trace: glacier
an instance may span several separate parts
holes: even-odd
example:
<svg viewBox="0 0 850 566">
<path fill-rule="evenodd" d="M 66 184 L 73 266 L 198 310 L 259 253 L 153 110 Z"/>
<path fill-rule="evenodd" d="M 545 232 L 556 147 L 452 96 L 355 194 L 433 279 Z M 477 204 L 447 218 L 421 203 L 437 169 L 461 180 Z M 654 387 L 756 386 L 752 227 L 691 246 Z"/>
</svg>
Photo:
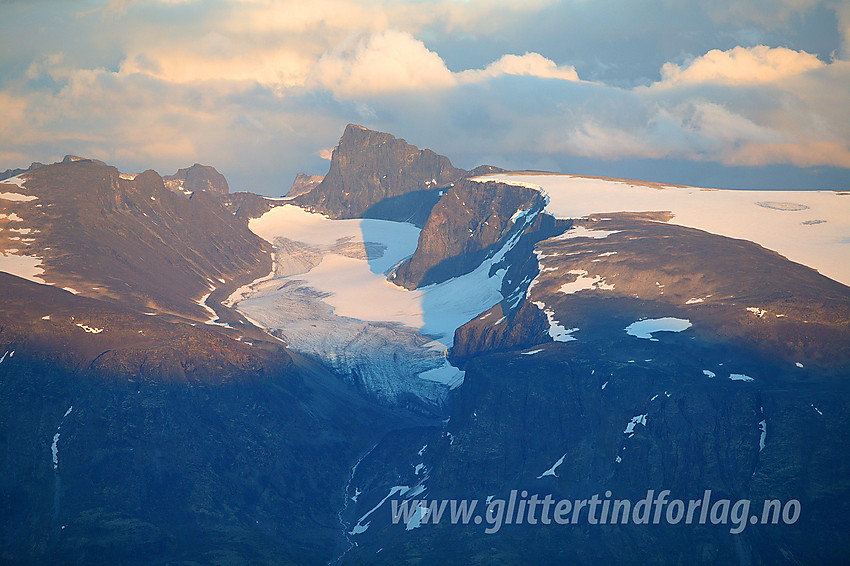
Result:
<svg viewBox="0 0 850 566">
<path fill-rule="evenodd" d="M 224 302 L 287 343 L 293 350 L 315 357 L 352 382 L 363 386 L 368 392 L 393 403 L 406 404 L 413 397 L 440 409 L 448 392 L 463 383 L 463 372 L 449 363 L 446 355 L 453 343 L 455 330 L 502 300 L 501 285 L 506 270 L 501 264 L 506 254 L 517 244 L 524 228 L 536 217 L 536 212 L 521 209 L 514 216 L 514 229 L 500 248 L 470 273 L 411 291 L 391 283 L 387 277 L 399 263 L 414 254 L 421 230 L 411 224 L 375 219 L 334 220 L 290 204 L 283 204 L 248 222 L 250 230 L 274 245 L 274 269 L 270 274 L 236 291 Z"/>
</svg>

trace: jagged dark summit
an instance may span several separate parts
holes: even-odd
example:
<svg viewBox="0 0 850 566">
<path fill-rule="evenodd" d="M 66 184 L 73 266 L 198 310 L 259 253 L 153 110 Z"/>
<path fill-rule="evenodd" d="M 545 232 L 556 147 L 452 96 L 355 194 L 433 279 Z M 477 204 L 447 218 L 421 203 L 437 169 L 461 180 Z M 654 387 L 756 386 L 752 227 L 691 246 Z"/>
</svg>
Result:
<svg viewBox="0 0 850 566">
<path fill-rule="evenodd" d="M 421 225 L 442 193 L 455 182 L 470 175 L 484 174 L 480 171 L 470 172 L 454 167 L 447 157 L 441 156 L 428 149 L 422 150 L 389 134 L 370 130 L 358 125 L 349 124 L 333 153 L 329 170 L 317 187 L 297 197 L 294 203 L 338 219 L 362 217 L 406 221 Z M 486 170 L 498 171 L 493 166 Z"/>
</svg>

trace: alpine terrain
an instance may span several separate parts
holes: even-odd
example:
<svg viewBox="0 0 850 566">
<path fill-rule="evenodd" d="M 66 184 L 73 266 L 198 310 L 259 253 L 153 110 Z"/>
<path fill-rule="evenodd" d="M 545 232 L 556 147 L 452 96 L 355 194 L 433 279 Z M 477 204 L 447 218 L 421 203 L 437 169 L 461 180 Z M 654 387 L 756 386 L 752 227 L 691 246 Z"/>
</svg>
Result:
<svg viewBox="0 0 850 566">
<path fill-rule="evenodd" d="M 850 553 L 845 519 L 850 513 L 850 192 L 723 190 L 482 166 L 464 171 L 445 157 L 384 133 L 349 124 L 334 150 L 326 175 L 299 175 L 284 198 L 233 192 L 217 169 L 197 163 L 166 177 L 152 170 L 128 174 L 100 161 L 70 155 L 59 163 L 7 170 L 0 178 L 0 562 L 12 564 L 350 564 L 841 563 Z M 571 521 L 545 519 L 531 499 L 570 502 Z M 610 514 L 614 500 L 629 501 L 628 520 Z M 476 505 L 464 521 L 449 502 Z M 663 491 L 672 503 L 641 512 Z M 764 501 L 778 505 L 770 520 L 761 520 Z"/>
</svg>

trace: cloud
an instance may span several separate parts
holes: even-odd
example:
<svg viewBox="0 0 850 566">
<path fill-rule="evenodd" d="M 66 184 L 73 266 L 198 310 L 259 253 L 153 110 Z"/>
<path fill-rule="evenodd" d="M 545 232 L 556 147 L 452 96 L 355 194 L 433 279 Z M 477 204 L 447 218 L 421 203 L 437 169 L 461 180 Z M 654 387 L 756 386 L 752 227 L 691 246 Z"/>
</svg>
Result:
<svg viewBox="0 0 850 566">
<path fill-rule="evenodd" d="M 348 121 L 390 132 L 453 157 L 466 168 L 488 161 L 500 166 L 550 167 L 576 157 L 604 160 L 613 167 L 628 160 L 651 159 L 659 172 L 676 160 L 700 164 L 702 172 L 726 165 L 757 167 L 767 164 L 850 167 L 850 50 L 850 8 L 832 0 L 781 0 L 776 13 L 767 13 L 771 0 L 724 0 L 720 6 L 667 0 L 651 12 L 638 2 L 509 2 L 501 0 L 360 0 L 221 0 L 216 3 L 103 1 L 99 12 L 81 16 L 70 3 L 19 3 L 0 24 L 6 43 L 0 54 L 0 154 L 9 168 L 70 153 L 88 154 L 131 169 L 152 167 L 166 173 L 195 161 L 210 162 L 225 172 L 234 187 L 280 194 L 296 172 L 324 173 L 327 165 L 325 149 L 336 141 Z M 603 41 L 597 32 L 602 25 L 609 31 Z"/>
<path fill-rule="evenodd" d="M 521 56 L 509 54 L 503 56 L 483 69 L 479 69 L 464 71 L 459 74 L 464 80 L 480 81 L 504 75 L 531 76 L 541 78 L 574 81 L 580 80 L 574 66 L 559 66 L 553 61 L 544 57 L 538 53 L 532 52 L 527 52 Z"/>
<path fill-rule="evenodd" d="M 772 48 L 764 45 L 758 45 L 750 48 L 738 46 L 730 50 L 724 51 L 714 49 L 695 59 L 683 67 L 674 63 L 666 63 L 661 70 L 662 80 L 656 85 L 665 87 L 692 84 L 715 83 L 739 85 L 769 83 L 825 66 L 825 64 L 812 54 L 781 47 Z"/>
<path fill-rule="evenodd" d="M 324 54 L 313 68 L 307 82 L 308 87 L 326 89 L 343 98 L 354 98 L 403 91 L 435 92 L 454 87 L 463 82 L 481 82 L 507 75 L 574 81 L 580 80 L 573 66 L 561 66 L 537 53 L 528 52 L 521 56 L 510 54 L 504 55 L 482 69 L 471 69 L 454 73 L 449 70 L 441 57 L 426 47 L 423 42 L 404 32 L 388 30 L 370 36 L 357 42 L 352 46 L 339 47 Z"/>
<path fill-rule="evenodd" d="M 551 134 L 547 136 L 548 140 L 546 146 L 548 150 L 554 153 L 566 152 L 573 155 L 607 159 L 613 159 L 630 157 L 657 158 L 668 156 L 669 150 L 648 142 L 647 136 L 639 131 L 630 131 L 592 119 L 577 124 L 566 132 L 561 140 L 553 140 Z"/>
<path fill-rule="evenodd" d="M 221 23 L 223 28 L 235 33 L 262 33 L 271 32 L 276 34 L 315 31 L 330 35 L 332 39 L 336 36 L 335 32 L 341 30 L 346 33 L 354 31 L 364 32 L 384 30 L 391 25 L 384 2 L 360 2 L 345 0 L 312 0 L 308 2 L 301 0 L 249 0 L 240 2 L 234 2 L 227 19 Z"/>
<path fill-rule="evenodd" d="M 416 39 L 408 33 L 392 30 L 388 30 L 370 36 L 357 42 L 352 48 L 343 47 L 330 51 L 321 57 L 311 72 L 308 84 L 322 87 L 341 97 L 358 97 L 413 90 L 435 91 L 453 86 L 457 81 L 439 55 L 427 48 L 422 41 Z"/>
<path fill-rule="evenodd" d="M 850 4 L 844 3 L 840 3 L 835 10 L 837 18 L 838 29 L 843 41 L 841 48 L 841 53 L 843 60 L 850 61 Z"/>
<path fill-rule="evenodd" d="M 846 168 L 850 166 L 850 148 L 847 143 L 838 141 L 812 140 L 798 140 L 793 142 L 779 143 L 748 143 L 744 145 L 728 158 L 728 162 L 733 165 L 758 166 L 779 163 L 786 163 L 802 167 L 812 167 L 827 164 Z"/>
<path fill-rule="evenodd" d="M 120 70 L 123 74 L 143 73 L 174 83 L 186 83 L 221 80 L 254 82 L 270 88 L 284 88 L 303 85 L 313 62 L 303 55 L 287 48 L 269 49 L 234 49 L 220 53 L 209 48 L 202 49 L 214 42 L 224 44 L 229 42 L 227 38 L 207 36 L 193 46 L 180 49 L 165 49 L 141 52 L 131 55 L 121 63 Z"/>
<path fill-rule="evenodd" d="M 232 16 L 228 22 L 228 28 L 258 32 L 299 32 L 307 30 L 327 33 L 336 30 L 345 30 L 365 33 L 394 29 L 416 34 L 429 27 L 441 29 L 448 33 L 488 33 L 506 29 L 515 24 L 517 15 L 533 15 L 553 5 L 559 4 L 557 0 L 527 0 L 520 2 L 509 0 L 435 0 L 400 1 L 392 0 L 312 0 L 308 2 L 301 0 L 231 0 Z"/>
<path fill-rule="evenodd" d="M 15 138 L 22 128 L 25 119 L 27 104 L 25 99 L 7 92 L 0 91 L 0 133 L 3 139 L 11 140 Z"/>
<path fill-rule="evenodd" d="M 321 159 L 327 160 L 331 160 L 332 158 L 333 148 L 323 148 L 319 150 L 318 155 Z"/>
<path fill-rule="evenodd" d="M 629 125 L 605 119 L 604 114 L 596 112 L 567 126 L 560 137 L 554 129 L 541 136 L 541 150 L 602 159 L 644 158 L 653 159 L 682 159 L 700 162 L 714 162 L 736 166 L 761 166 L 773 164 L 790 164 L 798 167 L 829 166 L 850 168 L 850 146 L 846 131 L 835 131 L 825 122 L 811 121 L 804 129 L 771 113 L 759 118 L 745 115 L 742 110 L 735 111 L 735 103 L 732 99 L 722 102 L 697 99 L 679 103 L 657 98 L 650 100 L 636 98 L 626 104 L 634 107 L 635 114 L 646 112 L 645 119 Z"/>
<path fill-rule="evenodd" d="M 720 103 L 700 100 L 678 106 L 666 114 L 675 119 L 679 127 L 704 139 L 713 141 L 718 147 L 731 149 L 742 140 L 756 142 L 784 141 L 785 135 L 778 130 L 758 124 L 751 119 L 732 111 Z"/>
</svg>

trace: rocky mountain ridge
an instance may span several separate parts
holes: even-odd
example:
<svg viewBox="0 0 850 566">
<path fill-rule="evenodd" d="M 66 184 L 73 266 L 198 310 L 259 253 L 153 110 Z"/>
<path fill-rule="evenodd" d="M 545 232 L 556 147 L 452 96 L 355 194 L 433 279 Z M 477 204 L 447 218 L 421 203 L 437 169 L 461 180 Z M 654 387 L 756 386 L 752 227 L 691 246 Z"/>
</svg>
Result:
<svg viewBox="0 0 850 566">
<path fill-rule="evenodd" d="M 135 175 L 125 175 L 113 167 L 82 159 L 43 167 L 25 174 L 20 187 L 12 186 L 28 200 L 8 204 L 15 217 L 7 219 L 5 231 L 0 236 L 13 237 L 14 230 L 25 230 L 28 238 L 15 244 L 19 254 L 39 260 L 41 273 L 34 278 L 89 297 L 115 301 L 149 312 L 160 312 L 208 321 L 214 312 L 201 299 L 218 289 L 234 288 L 270 269 L 269 251 L 264 242 L 248 230 L 246 222 L 233 222 L 233 216 L 211 192 L 201 191 L 188 196 L 168 190 L 160 176 L 151 170 Z"/>
<path fill-rule="evenodd" d="M 293 198 L 309 192 L 318 186 L 324 178 L 324 175 L 309 175 L 302 173 L 298 173 L 286 195 L 287 198 Z"/>
</svg>

